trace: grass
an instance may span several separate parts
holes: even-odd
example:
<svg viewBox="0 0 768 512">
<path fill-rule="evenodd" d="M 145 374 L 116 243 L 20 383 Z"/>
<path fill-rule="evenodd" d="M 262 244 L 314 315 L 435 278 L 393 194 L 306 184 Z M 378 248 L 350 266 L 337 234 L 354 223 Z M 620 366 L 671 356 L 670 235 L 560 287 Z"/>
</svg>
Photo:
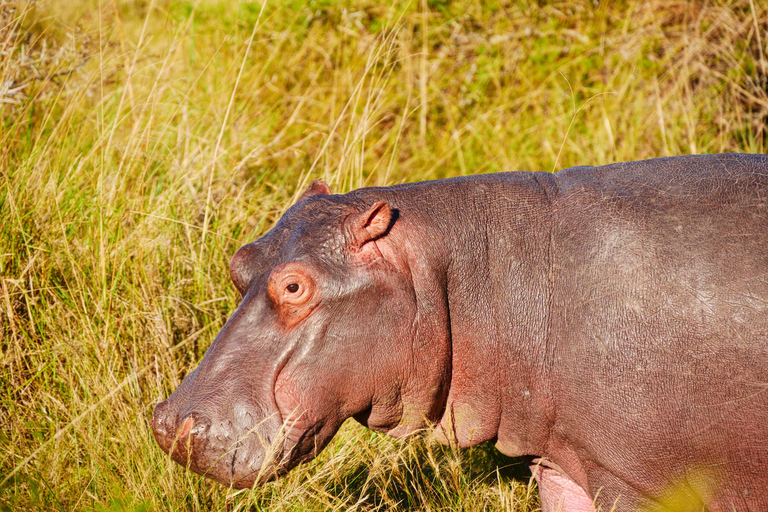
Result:
<svg viewBox="0 0 768 512">
<path fill-rule="evenodd" d="M 263 234 L 313 178 L 324 178 L 337 193 L 364 186 L 518 169 L 552 171 L 567 167 L 690 153 L 766 151 L 768 7 L 754 0 L 704 2 L 499 2 L 413 0 L 388 4 L 364 0 L 259 2 L 207 0 L 134 0 L 128 1 L 0 0 L 0 507 L 9 510 L 324 510 L 328 509 L 537 510 L 536 491 L 518 462 L 485 445 L 458 453 L 437 445 L 429 435 L 410 441 L 395 441 L 348 422 L 322 456 L 279 481 L 244 493 L 228 490 L 173 465 L 155 444 L 148 424 L 155 403 L 172 391 L 196 364 L 239 300 L 228 276 L 228 260 L 239 246 Z"/>
</svg>

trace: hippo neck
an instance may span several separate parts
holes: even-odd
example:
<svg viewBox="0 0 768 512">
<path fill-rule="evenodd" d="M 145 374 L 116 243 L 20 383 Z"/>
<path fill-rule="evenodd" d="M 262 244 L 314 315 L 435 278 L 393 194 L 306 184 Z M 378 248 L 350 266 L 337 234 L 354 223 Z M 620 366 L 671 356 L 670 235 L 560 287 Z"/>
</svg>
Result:
<svg viewBox="0 0 768 512">
<path fill-rule="evenodd" d="M 542 455 L 552 418 L 546 365 L 549 300 L 551 291 L 550 256 L 551 228 L 553 224 L 551 198 L 556 192 L 553 175 L 543 173 L 513 172 L 452 179 L 367 190 L 384 199 L 400 210 L 406 236 L 412 238 L 408 246 L 419 247 L 421 252 L 412 258 L 428 258 L 446 287 L 448 325 L 446 331 L 452 350 L 450 388 L 436 435 L 444 441 L 464 447 L 494 439 L 500 451 L 510 456 Z"/>
</svg>

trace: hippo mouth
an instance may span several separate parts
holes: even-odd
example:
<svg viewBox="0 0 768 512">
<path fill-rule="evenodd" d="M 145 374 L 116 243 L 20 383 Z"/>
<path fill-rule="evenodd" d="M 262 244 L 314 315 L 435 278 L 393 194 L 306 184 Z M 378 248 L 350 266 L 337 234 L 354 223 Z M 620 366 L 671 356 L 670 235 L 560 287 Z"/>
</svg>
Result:
<svg viewBox="0 0 768 512">
<path fill-rule="evenodd" d="M 164 414 L 167 400 L 156 406 L 152 421 L 154 435 L 161 448 L 177 463 L 203 476 L 237 489 L 249 488 L 258 483 L 264 483 L 286 473 L 291 467 L 286 433 L 282 419 L 278 413 L 265 416 L 259 421 L 252 421 L 253 414 L 244 415 L 251 421 L 235 422 L 230 420 L 212 421 L 196 412 L 181 416 Z"/>
</svg>

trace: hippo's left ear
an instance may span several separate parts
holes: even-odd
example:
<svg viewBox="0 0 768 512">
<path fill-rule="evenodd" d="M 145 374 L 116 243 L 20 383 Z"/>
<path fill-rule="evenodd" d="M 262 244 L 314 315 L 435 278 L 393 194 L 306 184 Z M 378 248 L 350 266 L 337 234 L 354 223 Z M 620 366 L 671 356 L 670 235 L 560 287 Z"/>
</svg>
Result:
<svg viewBox="0 0 768 512">
<path fill-rule="evenodd" d="M 367 243 L 377 239 L 385 235 L 389 229 L 393 220 L 394 215 L 392 210 L 386 202 L 382 201 L 378 201 L 365 211 L 351 214 L 345 219 L 344 226 L 346 235 L 352 249 L 360 249 Z"/>
</svg>

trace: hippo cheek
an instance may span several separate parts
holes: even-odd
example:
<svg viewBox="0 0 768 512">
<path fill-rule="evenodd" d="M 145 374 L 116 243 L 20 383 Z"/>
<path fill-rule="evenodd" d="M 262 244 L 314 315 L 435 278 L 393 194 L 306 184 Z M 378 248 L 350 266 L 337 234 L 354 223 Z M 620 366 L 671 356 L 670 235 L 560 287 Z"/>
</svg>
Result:
<svg viewBox="0 0 768 512">
<path fill-rule="evenodd" d="M 282 372 L 275 384 L 275 400 L 283 418 L 284 440 L 284 455 L 280 465 L 281 473 L 317 456 L 330 441 L 346 418 L 338 405 L 334 405 L 328 390 L 324 389 L 318 381 L 312 386 L 317 393 L 303 391 L 304 387 L 287 372 Z"/>
</svg>

